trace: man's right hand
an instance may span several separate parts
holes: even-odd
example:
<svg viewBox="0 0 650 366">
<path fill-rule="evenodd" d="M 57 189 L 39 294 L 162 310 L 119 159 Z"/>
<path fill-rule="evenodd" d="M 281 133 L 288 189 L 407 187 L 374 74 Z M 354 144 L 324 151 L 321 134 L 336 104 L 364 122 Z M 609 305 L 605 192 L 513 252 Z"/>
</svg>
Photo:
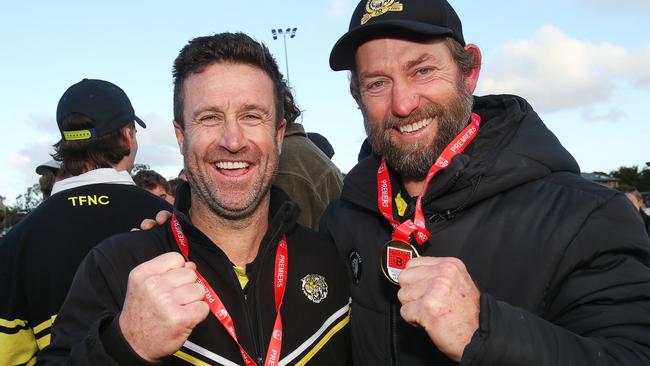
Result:
<svg viewBox="0 0 650 366">
<path fill-rule="evenodd" d="M 149 362 L 158 362 L 179 350 L 197 324 L 205 319 L 209 313 L 209 305 L 203 301 L 205 290 L 202 285 L 195 282 L 197 278 L 195 263 L 187 262 L 181 254 L 174 252 L 169 252 L 141 264 L 133 269 L 129 275 L 126 298 L 119 319 L 119 326 L 126 340 L 138 355 Z"/>
<path fill-rule="evenodd" d="M 161 210 L 156 215 L 155 219 L 145 219 L 141 222 L 140 227 L 141 230 L 149 230 L 153 229 L 157 225 L 163 225 L 171 218 L 172 214 L 171 211 Z M 136 228 L 132 230 L 137 230 Z"/>
</svg>

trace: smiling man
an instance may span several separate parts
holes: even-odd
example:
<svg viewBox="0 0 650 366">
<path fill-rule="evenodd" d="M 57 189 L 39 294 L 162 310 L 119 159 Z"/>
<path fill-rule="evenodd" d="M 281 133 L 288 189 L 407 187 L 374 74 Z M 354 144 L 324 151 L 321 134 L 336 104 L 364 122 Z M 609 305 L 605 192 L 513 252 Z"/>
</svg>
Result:
<svg viewBox="0 0 650 366">
<path fill-rule="evenodd" d="M 169 223 L 147 232 L 137 232 L 111 238 L 92 251 L 78 271 L 73 286 L 53 329 L 53 347 L 38 360 L 45 364 L 67 362 L 88 365 L 141 364 L 160 363 L 167 364 L 277 365 L 284 364 L 345 365 L 349 358 L 349 286 L 334 247 L 315 233 L 297 224 L 298 209 L 283 192 L 271 187 L 279 156 L 285 127 L 285 102 L 291 100 L 276 63 L 266 47 L 243 34 L 222 33 L 212 36 L 193 39 L 181 51 L 174 65 L 174 125 L 188 180 L 178 188 L 173 218 Z"/>
<path fill-rule="evenodd" d="M 341 199 L 328 208 L 319 227 L 333 238 L 344 261 L 349 262 L 353 303 L 351 329 L 355 364 L 364 365 L 630 365 L 650 364 L 650 243 L 638 219 L 621 194 L 581 179 L 577 164 L 524 99 L 511 95 L 473 96 L 480 74 L 481 52 L 477 46 L 465 42 L 459 17 L 445 0 L 363 0 L 353 13 L 348 32 L 337 41 L 329 60 L 333 70 L 351 70 L 350 89 L 361 110 L 373 154 L 362 161 L 346 175 Z"/>
</svg>

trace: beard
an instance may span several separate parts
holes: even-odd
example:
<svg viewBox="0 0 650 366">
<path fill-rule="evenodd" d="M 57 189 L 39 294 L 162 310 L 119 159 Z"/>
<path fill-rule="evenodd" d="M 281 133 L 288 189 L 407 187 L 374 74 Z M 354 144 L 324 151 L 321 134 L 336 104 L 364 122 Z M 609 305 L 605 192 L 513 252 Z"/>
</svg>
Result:
<svg viewBox="0 0 650 366">
<path fill-rule="evenodd" d="M 473 96 L 465 89 L 463 80 L 459 80 L 456 85 L 456 91 L 444 105 L 436 102 L 432 102 L 415 110 L 407 117 L 402 118 L 389 115 L 381 123 L 376 123 L 370 120 L 362 104 L 361 108 L 364 118 L 364 124 L 370 145 L 375 153 L 383 157 L 389 166 L 395 170 L 402 178 L 418 180 L 424 179 L 429 170 L 446 147 L 466 126 L 471 115 L 473 103 Z M 392 139 L 390 131 L 399 126 L 413 123 L 428 118 L 437 117 L 437 131 L 432 141 L 422 141 L 406 146 Z"/>
<path fill-rule="evenodd" d="M 275 152 L 271 153 L 267 160 L 261 159 L 253 160 L 261 171 L 250 187 L 240 187 L 226 186 L 214 182 L 208 173 L 200 168 L 204 161 L 186 151 L 184 157 L 187 179 L 192 193 L 202 204 L 219 217 L 229 220 L 240 220 L 251 216 L 258 208 L 263 200 L 269 193 L 271 184 L 276 173 L 278 157 L 276 145 Z M 241 160 L 242 154 L 234 154 L 223 150 L 218 157 L 234 160 Z M 212 158 L 207 160 L 217 160 Z"/>
</svg>

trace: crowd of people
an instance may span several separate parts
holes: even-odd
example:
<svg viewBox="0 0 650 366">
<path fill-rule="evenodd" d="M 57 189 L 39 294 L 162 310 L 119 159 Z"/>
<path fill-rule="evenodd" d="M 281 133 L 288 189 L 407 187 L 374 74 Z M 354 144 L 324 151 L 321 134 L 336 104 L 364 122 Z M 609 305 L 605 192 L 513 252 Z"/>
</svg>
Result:
<svg viewBox="0 0 650 366">
<path fill-rule="evenodd" d="M 138 149 L 136 129 L 146 129 L 121 87 L 104 80 L 84 79 L 68 88 L 59 99 L 55 117 L 62 139 L 54 145 L 53 161 L 38 167 L 43 194 L 50 196 L 7 234 L 0 245 L 0 364 L 5 365 L 186 365 L 637 365 L 650 364 L 650 239 L 636 192 L 618 192 L 580 178 L 578 165 L 523 97 L 508 95 L 474 96 L 481 69 L 481 49 L 464 39 L 461 20 L 447 0 L 395 1 L 362 0 L 353 12 L 349 28 L 334 45 L 329 60 L 332 70 L 350 72 L 350 92 L 362 113 L 367 139 L 360 148 L 358 164 L 344 177 L 330 159 L 335 152 L 324 137 L 310 134 L 296 120 L 301 113 L 268 47 L 243 33 L 222 33 L 190 39 L 173 62 L 173 126 L 184 166 L 178 177 L 169 181 L 152 169 L 130 175 Z"/>
</svg>

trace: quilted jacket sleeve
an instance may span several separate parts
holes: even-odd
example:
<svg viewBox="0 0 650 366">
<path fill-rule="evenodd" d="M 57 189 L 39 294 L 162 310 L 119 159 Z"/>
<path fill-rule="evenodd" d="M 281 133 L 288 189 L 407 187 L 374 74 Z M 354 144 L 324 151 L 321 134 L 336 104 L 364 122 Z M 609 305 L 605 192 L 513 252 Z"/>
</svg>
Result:
<svg viewBox="0 0 650 366">
<path fill-rule="evenodd" d="M 622 195 L 616 195 L 589 215 L 581 229 L 567 248 L 556 270 L 556 275 L 548 285 L 543 318 L 500 301 L 488 294 L 482 294 L 479 329 L 464 352 L 461 365 L 540 365 L 650 365 L 650 243 L 640 220 Z"/>
</svg>

